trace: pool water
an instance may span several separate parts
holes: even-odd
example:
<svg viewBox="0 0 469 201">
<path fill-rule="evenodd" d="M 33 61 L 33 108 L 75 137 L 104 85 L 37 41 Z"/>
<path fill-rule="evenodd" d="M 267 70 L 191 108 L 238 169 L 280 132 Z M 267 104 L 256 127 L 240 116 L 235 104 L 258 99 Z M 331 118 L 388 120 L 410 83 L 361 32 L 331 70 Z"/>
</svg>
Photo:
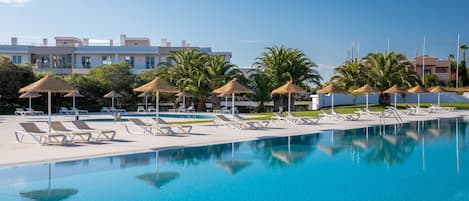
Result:
<svg viewBox="0 0 469 201">
<path fill-rule="evenodd" d="M 469 132 L 469 123 L 460 118 L 408 123 L 402 126 L 373 127 L 341 131 L 337 130 L 305 135 L 198 147 L 156 151 L 134 154 L 4 168 L 0 169 L 0 200 L 176 200 L 198 201 L 233 200 L 248 201 L 317 200 L 321 201 L 402 200 L 428 201 L 469 200 L 469 154 L 466 145 Z"/>
</svg>

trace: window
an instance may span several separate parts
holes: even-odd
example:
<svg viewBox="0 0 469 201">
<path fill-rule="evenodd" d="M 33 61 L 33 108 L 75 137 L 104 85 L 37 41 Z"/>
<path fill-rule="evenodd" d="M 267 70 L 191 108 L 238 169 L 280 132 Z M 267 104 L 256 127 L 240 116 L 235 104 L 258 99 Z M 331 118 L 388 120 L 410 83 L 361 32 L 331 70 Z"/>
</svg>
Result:
<svg viewBox="0 0 469 201">
<path fill-rule="evenodd" d="M 436 69 L 436 73 L 447 73 L 448 72 L 448 68 L 446 67 L 437 67 Z"/>
<path fill-rule="evenodd" d="M 22 56 L 12 56 L 12 60 L 13 64 L 21 64 L 22 62 Z"/>
<path fill-rule="evenodd" d="M 112 64 L 112 56 L 103 56 L 102 59 L 102 64 L 104 65 L 108 65 Z"/>
<path fill-rule="evenodd" d="M 134 66 L 134 57 L 132 56 L 125 56 L 125 62 L 129 64 L 132 69 Z"/>
<path fill-rule="evenodd" d="M 81 59 L 82 67 L 85 68 L 90 68 L 91 66 L 90 56 L 82 56 Z"/>
<path fill-rule="evenodd" d="M 155 66 L 155 57 L 153 56 L 146 56 L 145 61 L 146 59 L 146 65 L 145 65 L 147 69 L 152 68 L 156 67 Z"/>
<path fill-rule="evenodd" d="M 430 69 L 425 69 L 424 72 L 424 74 L 432 74 L 432 70 Z"/>
</svg>

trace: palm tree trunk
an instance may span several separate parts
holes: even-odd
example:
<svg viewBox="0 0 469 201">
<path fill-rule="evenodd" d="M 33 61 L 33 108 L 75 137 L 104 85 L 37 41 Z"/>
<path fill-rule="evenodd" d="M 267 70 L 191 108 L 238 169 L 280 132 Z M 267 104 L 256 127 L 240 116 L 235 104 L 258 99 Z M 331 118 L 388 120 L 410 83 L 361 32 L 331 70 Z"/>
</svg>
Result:
<svg viewBox="0 0 469 201">
<path fill-rule="evenodd" d="M 216 96 L 217 95 L 212 95 L 211 101 L 212 105 L 212 111 L 215 110 L 217 110 L 221 108 L 221 102 L 220 97 Z"/>
<path fill-rule="evenodd" d="M 379 93 L 379 104 L 382 105 L 389 105 L 390 103 L 390 98 L 389 94 L 385 94 L 381 93 L 380 95 Z"/>
<path fill-rule="evenodd" d="M 205 97 L 198 97 L 197 110 L 197 111 L 201 112 L 205 112 L 206 110 L 205 101 Z"/>
</svg>

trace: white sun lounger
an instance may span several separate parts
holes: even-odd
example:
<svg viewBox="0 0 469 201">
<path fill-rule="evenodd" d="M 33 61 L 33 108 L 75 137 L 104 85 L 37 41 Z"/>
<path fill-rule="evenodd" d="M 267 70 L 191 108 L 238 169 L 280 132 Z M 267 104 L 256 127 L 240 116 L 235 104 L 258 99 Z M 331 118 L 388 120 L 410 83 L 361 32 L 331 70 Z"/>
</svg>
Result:
<svg viewBox="0 0 469 201">
<path fill-rule="evenodd" d="M 89 127 L 89 125 L 85 122 L 80 120 L 72 121 L 72 122 L 75 126 L 75 127 L 81 131 L 88 131 L 92 133 L 93 134 L 92 138 L 97 141 L 105 140 L 112 141 L 114 138 L 116 134 L 116 132 L 115 130 L 105 129 L 96 129 Z"/>
<path fill-rule="evenodd" d="M 240 115 L 239 114 L 235 114 L 234 116 L 238 121 L 251 122 L 252 122 L 252 123 L 255 127 L 262 128 L 267 128 L 270 122 L 270 121 L 263 120 L 255 121 L 251 121 L 246 119 Z"/>
<path fill-rule="evenodd" d="M 15 113 L 15 115 L 19 115 L 23 116 L 28 115 L 33 115 L 34 113 L 30 111 L 27 111 L 22 108 L 16 108 Z"/>
<path fill-rule="evenodd" d="M 167 126 L 171 127 L 171 133 L 178 134 L 180 134 L 189 135 L 191 130 L 192 130 L 192 126 L 190 125 L 172 125 L 167 122 L 163 119 L 162 118 L 158 118 L 158 124 L 161 125 Z M 157 121 L 157 118 L 151 118 L 155 121 Z"/>
<path fill-rule="evenodd" d="M 317 124 L 318 122 L 321 118 L 319 117 L 311 118 L 301 117 L 295 116 L 295 115 L 291 113 L 286 118 L 291 122 L 298 125 L 299 124 L 309 124 L 307 125 Z"/>
<path fill-rule="evenodd" d="M 52 130 L 53 130 L 56 132 L 65 134 L 69 143 L 82 142 L 89 142 L 91 138 L 92 135 L 90 131 L 84 131 L 78 130 L 80 131 L 68 129 L 60 122 L 58 121 L 52 121 L 50 125 Z"/>
<path fill-rule="evenodd" d="M 130 126 L 136 127 L 141 129 L 145 132 L 144 133 L 152 135 L 170 135 L 171 129 L 171 127 L 169 126 L 158 126 L 150 124 L 144 122 L 140 119 L 136 118 L 128 118 L 129 122 L 129 124 L 126 124 L 125 127 L 126 129 L 129 134 L 131 133 L 129 129 Z M 155 130 L 157 132 L 152 132 Z"/>
<path fill-rule="evenodd" d="M 15 131 L 15 135 L 17 142 L 22 143 L 23 143 L 25 135 L 26 136 L 28 136 L 32 138 L 37 144 L 44 145 L 52 145 L 50 144 L 62 145 L 66 143 L 66 136 L 67 135 L 54 133 L 50 134 L 49 135 L 47 131 L 42 130 L 37 127 L 35 123 L 29 123 L 31 122 L 26 123 L 20 123 L 21 127 L 25 130 L 21 131 Z"/>
<path fill-rule="evenodd" d="M 224 115 L 220 114 L 216 115 L 214 115 L 218 118 L 213 121 L 213 124 L 217 127 L 221 126 L 225 126 L 230 127 L 236 129 L 256 129 L 259 127 L 256 127 L 252 121 L 235 121 L 231 120 Z"/>
</svg>

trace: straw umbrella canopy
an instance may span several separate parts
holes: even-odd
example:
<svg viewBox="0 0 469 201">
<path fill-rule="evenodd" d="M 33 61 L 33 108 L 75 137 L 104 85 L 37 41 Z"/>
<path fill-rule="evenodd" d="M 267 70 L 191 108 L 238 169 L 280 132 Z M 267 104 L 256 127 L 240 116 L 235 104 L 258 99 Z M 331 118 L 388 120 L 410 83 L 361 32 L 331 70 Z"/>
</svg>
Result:
<svg viewBox="0 0 469 201">
<path fill-rule="evenodd" d="M 291 110 L 291 94 L 294 93 L 306 93 L 306 90 L 296 85 L 290 80 L 287 83 L 280 87 L 276 89 L 271 92 L 271 95 L 276 94 L 287 94 L 288 92 L 288 114 L 290 114 Z"/>
<path fill-rule="evenodd" d="M 117 92 L 113 90 L 103 96 L 105 98 L 111 98 L 112 100 L 111 108 L 112 106 L 114 109 L 114 102 L 115 98 L 118 98 L 123 96 Z"/>
<path fill-rule="evenodd" d="M 418 96 L 418 103 L 417 108 L 420 108 L 420 94 L 423 93 L 428 93 L 429 91 L 423 87 L 419 85 L 418 85 L 414 87 L 407 90 L 409 91 L 406 92 L 411 93 L 416 93 Z"/>
<path fill-rule="evenodd" d="M 41 94 L 33 92 L 26 92 L 19 96 L 19 98 L 23 99 L 28 98 L 29 100 L 29 108 L 31 111 L 32 107 L 31 104 L 31 100 L 32 98 L 36 98 L 41 96 Z"/>
<path fill-rule="evenodd" d="M 64 95 L 64 97 L 72 97 L 73 101 L 73 108 L 71 109 L 75 109 L 76 108 L 75 105 L 76 105 L 75 102 L 75 98 L 78 97 L 85 97 L 81 94 L 80 94 L 78 90 L 74 90 L 74 91 L 67 93 L 69 94 Z"/>
<path fill-rule="evenodd" d="M 397 94 L 400 93 L 406 93 L 406 91 L 401 89 L 397 84 L 394 85 L 390 88 L 389 88 L 382 92 L 385 93 L 390 94 L 394 94 L 394 105 L 396 109 L 397 105 Z"/>
<path fill-rule="evenodd" d="M 353 91 L 353 93 L 365 94 L 366 96 L 366 109 L 367 113 L 369 111 L 368 106 L 368 96 L 369 94 L 373 94 L 380 93 L 380 91 L 372 87 L 368 84 L 365 84 L 365 85 Z"/>
<path fill-rule="evenodd" d="M 188 97 L 192 97 L 192 94 L 189 93 L 185 91 L 182 91 L 178 93 L 177 92 L 176 96 L 181 97 L 183 97 L 183 105 L 185 109 L 186 106 L 186 98 Z"/>
<path fill-rule="evenodd" d="M 234 118 L 235 109 L 234 102 L 235 98 L 235 94 L 239 94 L 243 93 L 252 94 L 254 93 L 254 91 L 242 85 L 235 80 L 237 79 L 234 79 L 232 80 L 223 86 L 217 89 L 213 90 L 213 93 L 218 94 L 226 94 L 224 95 L 231 94 L 232 96 L 232 110 L 233 120 Z"/>
<path fill-rule="evenodd" d="M 446 92 L 448 91 L 444 89 L 440 86 L 437 86 L 432 88 L 428 91 L 431 93 L 437 93 L 437 104 L 439 108 L 440 105 L 440 93 L 445 92 Z"/>
<path fill-rule="evenodd" d="M 19 90 L 20 93 L 30 92 L 43 93 L 48 93 L 48 121 L 49 127 L 48 131 L 49 135 L 51 133 L 51 129 L 50 125 L 51 121 L 51 95 L 53 92 L 56 93 L 67 93 L 75 90 L 74 88 L 65 82 L 57 79 L 52 76 L 48 75 L 46 75 L 46 76 L 39 80 L 31 84 L 24 87 Z"/>
<path fill-rule="evenodd" d="M 155 115 L 157 120 L 159 117 L 159 92 L 174 93 L 178 93 L 178 90 L 167 82 L 161 79 L 159 78 L 161 77 L 156 77 L 155 79 L 141 86 L 134 89 L 133 90 L 133 91 L 138 92 L 145 92 L 149 93 L 150 92 L 156 92 L 156 97 L 155 101 L 156 107 Z M 159 121 L 155 121 L 155 122 L 158 126 Z"/>
<path fill-rule="evenodd" d="M 145 99 L 145 108 L 147 111 L 148 107 L 148 96 L 150 96 L 150 93 L 148 92 L 144 92 L 140 94 L 139 93 L 138 97 L 144 97 Z"/>
<path fill-rule="evenodd" d="M 334 113 L 334 94 L 337 93 L 347 93 L 346 91 L 338 87 L 332 82 L 329 85 L 317 91 L 317 93 L 330 94 L 331 94 L 331 108 Z"/>
</svg>

